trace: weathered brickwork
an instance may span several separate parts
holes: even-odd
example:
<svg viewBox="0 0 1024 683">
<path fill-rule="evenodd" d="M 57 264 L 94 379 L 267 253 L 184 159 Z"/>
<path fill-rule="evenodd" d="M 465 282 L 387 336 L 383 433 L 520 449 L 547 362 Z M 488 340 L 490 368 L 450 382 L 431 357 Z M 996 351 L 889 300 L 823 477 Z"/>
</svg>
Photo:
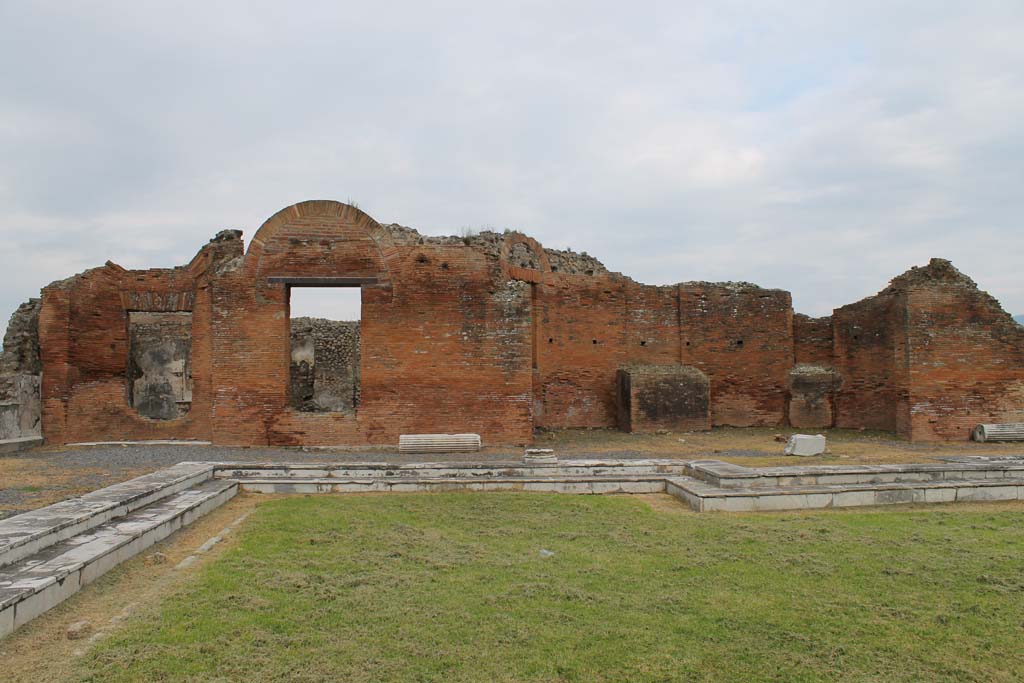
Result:
<svg viewBox="0 0 1024 683">
<path fill-rule="evenodd" d="M 840 383 L 840 378 L 833 368 L 826 366 L 800 363 L 789 372 L 789 398 L 788 419 L 791 426 L 798 428 L 822 428 L 833 427 L 835 420 L 835 393 Z"/>
<path fill-rule="evenodd" d="M 995 299 L 977 288 L 974 282 L 956 270 L 949 262 L 936 259 L 927 267 L 914 270 L 894 281 L 905 293 L 907 310 L 905 347 L 907 392 L 907 427 L 900 428 L 914 440 L 965 440 L 977 423 L 1024 422 L 1024 328 L 1003 311 Z"/>
<path fill-rule="evenodd" d="M 833 320 L 831 316 L 814 318 L 801 314 L 793 314 L 794 362 L 798 364 L 822 364 L 827 365 L 832 363 L 834 342 L 833 327 Z"/>
<path fill-rule="evenodd" d="M 291 205 L 268 220 L 253 237 L 244 255 L 239 232 L 223 231 L 185 267 L 131 272 L 111 263 L 46 287 L 39 316 L 43 430 L 49 443 L 116 439 L 189 438 L 239 445 L 393 444 L 403 432 L 479 432 L 488 443 L 530 443 L 535 427 L 614 427 L 619 424 L 616 371 L 629 365 L 690 366 L 707 376 L 709 421 L 716 425 L 831 424 L 891 430 L 919 439 L 962 439 L 977 420 L 1018 418 L 1024 405 L 1024 332 L 991 299 L 943 261 L 909 272 L 876 296 L 836 310 L 829 319 L 794 316 L 789 293 L 742 283 L 690 283 L 651 287 L 609 271 L 588 255 L 547 249 L 523 234 L 487 232 L 461 237 L 427 237 L 399 225 L 381 225 L 354 207 L 326 200 Z M 292 399 L 293 355 L 289 288 L 309 283 L 295 278 L 342 278 L 361 285 L 357 405 L 353 409 L 306 411 Z M 131 315 L 178 313 L 190 321 L 191 407 L 171 419 L 151 419 L 133 407 L 128 387 Z M 814 364 L 833 382 L 832 391 L 792 371 L 801 364 Z"/>
</svg>

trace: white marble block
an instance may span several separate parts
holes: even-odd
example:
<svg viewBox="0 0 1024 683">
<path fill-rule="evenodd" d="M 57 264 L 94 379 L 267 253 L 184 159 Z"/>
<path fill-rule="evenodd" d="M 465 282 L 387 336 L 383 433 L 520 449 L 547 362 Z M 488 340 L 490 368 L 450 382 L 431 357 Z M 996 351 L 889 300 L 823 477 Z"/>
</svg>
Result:
<svg viewBox="0 0 1024 683">
<path fill-rule="evenodd" d="M 784 451 L 785 455 L 802 456 L 810 456 L 819 455 L 825 452 L 826 446 L 826 437 L 822 435 L 811 435 L 795 434 L 790 437 L 787 443 Z"/>
</svg>

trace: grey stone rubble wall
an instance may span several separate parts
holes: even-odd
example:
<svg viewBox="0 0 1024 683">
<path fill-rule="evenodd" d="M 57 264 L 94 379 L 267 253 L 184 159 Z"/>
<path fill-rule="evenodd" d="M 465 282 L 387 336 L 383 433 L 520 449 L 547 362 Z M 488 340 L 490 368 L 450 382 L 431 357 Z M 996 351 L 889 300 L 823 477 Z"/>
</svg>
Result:
<svg viewBox="0 0 1024 683">
<path fill-rule="evenodd" d="M 299 317 L 291 319 L 290 403 L 294 409 L 311 412 L 355 412 L 359 402 L 360 342 L 360 321 L 336 321 L 319 318 Z"/>
<path fill-rule="evenodd" d="M 42 299 L 34 298 L 20 305 L 11 317 L 3 341 L 3 352 L 0 356 L 0 374 L 41 374 L 38 326 Z"/>
<path fill-rule="evenodd" d="M 411 228 L 397 224 L 383 225 L 396 243 L 405 244 L 467 245 L 478 249 L 496 258 L 500 255 L 505 235 L 516 231 L 507 230 L 502 233 L 491 230 L 470 233 L 463 236 L 426 236 Z M 553 272 L 578 275 L 594 275 L 608 272 L 606 267 L 599 260 L 585 252 L 544 248 Z M 524 246 L 513 247 L 512 262 L 521 267 L 536 267 L 540 264 L 535 255 L 529 254 L 530 250 Z"/>
<path fill-rule="evenodd" d="M 41 299 L 31 299 L 19 307 L 11 317 L 3 340 L 3 351 L 0 355 L 0 441 L 14 440 L 39 437 L 41 433 L 40 376 L 41 372 L 38 326 Z"/>
</svg>

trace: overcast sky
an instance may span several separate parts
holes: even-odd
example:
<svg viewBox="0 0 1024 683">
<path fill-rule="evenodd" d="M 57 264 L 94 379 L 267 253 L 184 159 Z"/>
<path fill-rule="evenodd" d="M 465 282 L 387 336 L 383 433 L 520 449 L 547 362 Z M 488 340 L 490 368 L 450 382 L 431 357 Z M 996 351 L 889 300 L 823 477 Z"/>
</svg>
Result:
<svg viewBox="0 0 1024 683">
<path fill-rule="evenodd" d="M 791 290 L 796 310 L 817 315 L 879 291 L 891 277 L 934 256 L 949 258 L 1014 313 L 1024 313 L 1024 2 L 957 1 L 597 2 L 320 2 L 28 2 L 0 0 L 0 314 L 3 318 L 47 283 L 111 260 L 130 268 L 182 265 L 220 228 L 241 228 L 247 239 L 276 210 L 303 199 L 352 200 L 380 222 L 398 222 L 432 235 L 487 228 L 524 230 L 547 246 L 585 250 L 616 270 L 653 285 L 690 280 L 745 280 Z"/>
</svg>

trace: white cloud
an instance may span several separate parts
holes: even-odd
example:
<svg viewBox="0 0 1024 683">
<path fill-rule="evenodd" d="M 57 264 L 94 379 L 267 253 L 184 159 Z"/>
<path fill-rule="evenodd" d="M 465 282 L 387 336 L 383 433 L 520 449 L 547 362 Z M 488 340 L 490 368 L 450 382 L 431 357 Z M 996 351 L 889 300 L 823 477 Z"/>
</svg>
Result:
<svg viewBox="0 0 1024 683">
<path fill-rule="evenodd" d="M 0 6 L 0 60 L 7 66 L 0 106 L 0 264 L 0 316 L 48 282 L 111 259 L 131 268 L 183 264 L 218 229 L 238 226 L 249 236 L 279 208 L 306 198 L 351 199 L 381 221 L 398 221 L 435 234 L 469 227 L 520 228 L 551 246 L 583 249 L 642 282 L 740 279 L 792 290 L 797 310 L 818 314 L 880 290 L 892 276 L 933 256 L 948 257 L 1017 313 L 1024 311 L 1024 289 L 1016 275 L 1024 237 L 1018 223 L 1023 212 L 1024 8 L 1017 3 L 791 3 L 592 2 L 310 4 L 301 8 L 275 3 L 46 5 Z"/>
</svg>

